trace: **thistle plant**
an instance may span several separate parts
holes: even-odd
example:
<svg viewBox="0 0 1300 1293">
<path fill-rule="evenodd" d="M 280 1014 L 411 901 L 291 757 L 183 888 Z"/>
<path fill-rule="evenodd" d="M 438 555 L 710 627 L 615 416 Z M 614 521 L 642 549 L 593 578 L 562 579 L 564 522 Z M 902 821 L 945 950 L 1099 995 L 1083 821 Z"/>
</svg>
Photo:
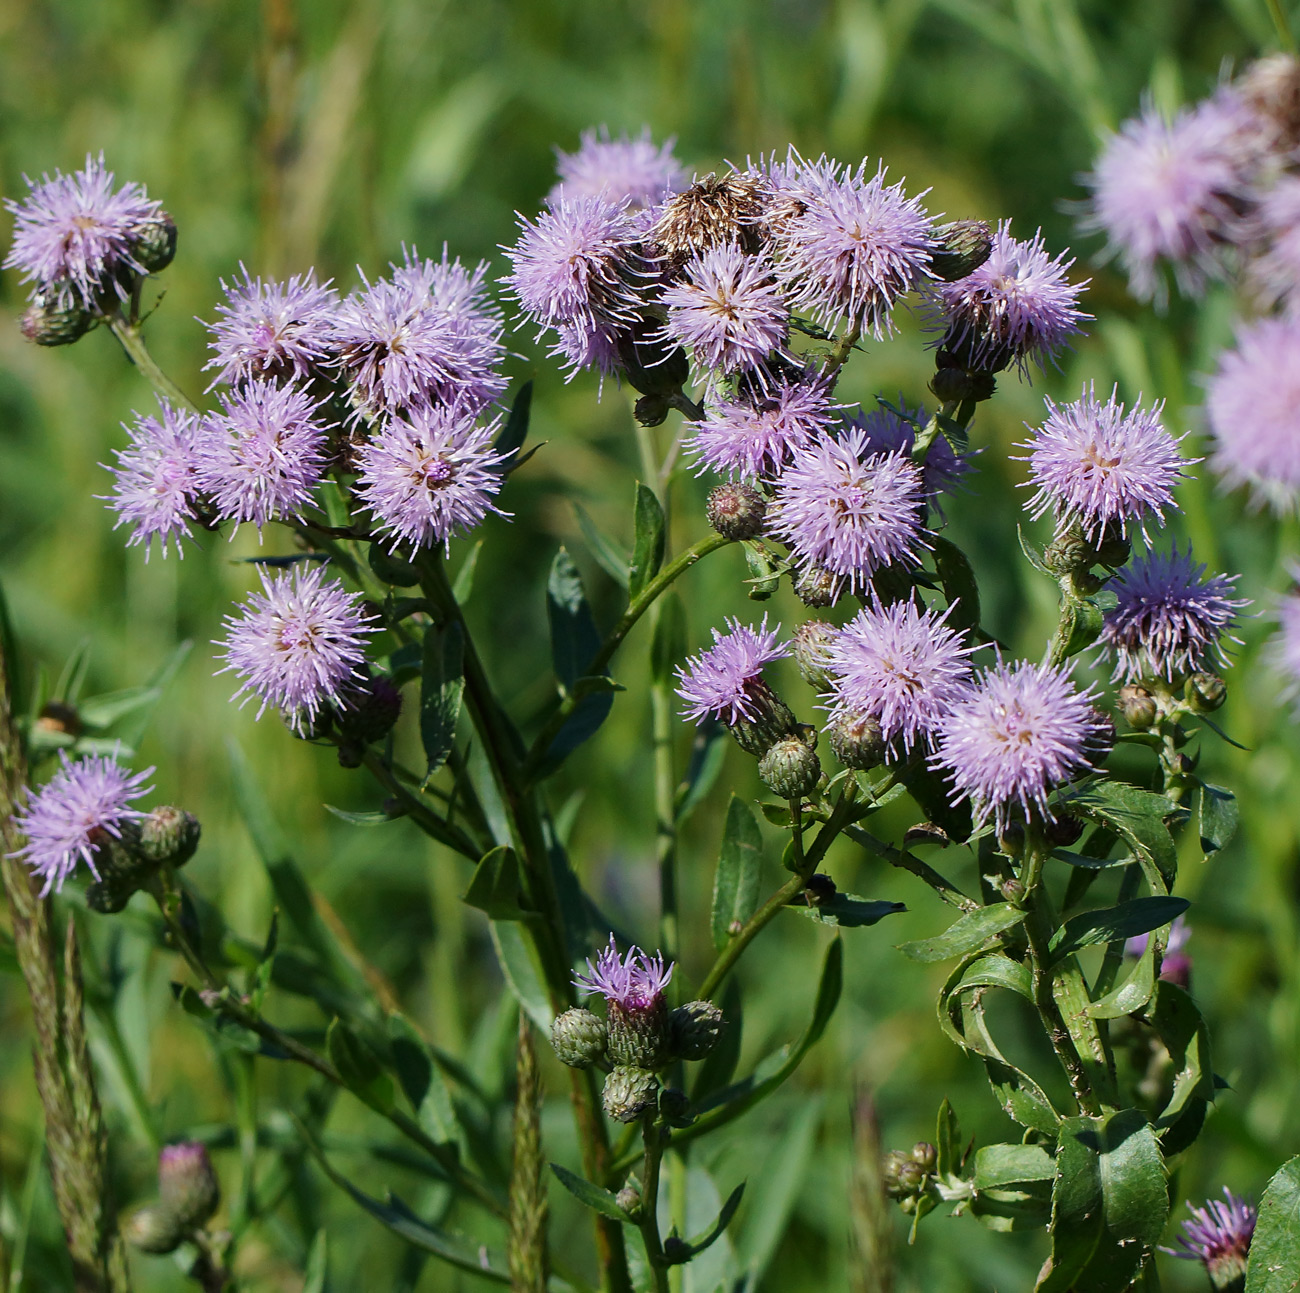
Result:
<svg viewBox="0 0 1300 1293">
<path fill-rule="evenodd" d="M 1044 1232 L 1040 1291 L 1125 1291 L 1148 1278 L 1170 1224 L 1170 1175 L 1219 1095 L 1206 1023 L 1171 954 L 1188 900 L 1175 895 L 1180 858 L 1223 848 L 1236 820 L 1232 792 L 1197 775 L 1198 743 L 1213 739 L 1245 597 L 1162 531 L 1196 465 L 1155 400 L 1050 399 L 1023 444 L 1027 522 L 1051 518 L 1047 543 L 1020 536 L 1032 577 L 1057 590 L 1058 622 L 1040 657 L 1019 658 L 982 625 L 977 566 L 944 533 L 946 514 L 964 507 L 983 403 L 1055 362 L 1092 320 L 1071 253 L 975 220 L 942 221 L 878 162 L 776 157 L 689 178 L 667 145 L 592 132 L 560 162 L 558 184 L 495 267 L 421 258 L 415 248 L 348 292 L 309 271 L 281 283 L 233 272 L 210 316 L 210 399 L 193 406 L 145 348 L 145 298 L 176 247 L 176 226 L 137 184 L 116 187 L 102 160 L 30 186 L 7 262 L 32 285 L 25 335 L 50 347 L 108 328 L 158 397 L 127 428 L 104 494 L 128 545 L 162 561 L 246 525 L 258 533 L 260 589 L 224 616 L 217 656 L 238 704 L 284 722 L 283 742 L 326 746 L 367 779 L 379 817 L 407 819 L 440 846 L 439 865 L 465 868 L 465 902 L 483 914 L 519 1017 L 511 1118 L 352 963 L 320 920 L 294 863 L 276 859 L 277 896 L 308 963 L 283 973 L 277 920 L 262 948 L 239 953 L 182 869 L 199 845 L 199 824 L 179 806 L 146 806 L 149 776 L 107 738 L 25 728 L 34 785 L 5 828 L 43 897 L 83 883 L 94 920 L 149 909 L 176 960 L 175 999 L 225 1054 L 308 1070 L 316 1086 L 290 1115 L 296 1141 L 331 1183 L 407 1243 L 471 1274 L 516 1288 L 681 1289 L 679 1270 L 716 1244 L 745 1203 L 738 1180 L 711 1224 L 693 1235 L 664 1181 L 705 1140 L 774 1094 L 816 1045 L 841 995 L 842 939 L 871 938 L 902 905 L 842 891 L 836 875 L 861 854 L 914 876 L 935 932 L 898 948 L 912 962 L 952 964 L 938 1001 L 940 1027 L 987 1079 L 1006 1121 L 1004 1142 L 967 1144 L 946 1101 L 931 1142 L 866 1165 L 913 1224 L 942 1206 L 998 1229 Z M 535 333 L 568 376 L 585 369 L 633 390 L 643 480 L 635 485 L 631 558 L 606 555 L 628 599 L 602 633 L 570 555 L 556 553 L 546 587 L 555 686 L 544 711 L 514 712 L 463 613 L 477 549 L 511 519 L 513 475 L 528 470 L 531 383 L 512 391 L 502 371 L 513 330 Z M 1258 69 L 1174 123 L 1148 110 L 1115 137 L 1092 177 L 1092 217 L 1145 296 L 1167 260 L 1189 289 L 1220 270 L 1222 242 L 1279 204 L 1250 187 L 1294 164 L 1258 100 Z M 632 635 L 649 636 L 660 909 L 627 937 L 582 889 L 547 782 L 620 704 L 619 651 Z M 735 966 L 787 912 L 816 921 L 826 938 L 803 1034 L 739 1080 Z M 134 1213 L 125 1235 L 144 1252 L 185 1251 L 194 1281 L 227 1288 L 247 1215 L 220 1224 L 218 1181 L 202 1144 L 163 1148 L 159 1200 Z M 758 811 L 780 838 L 781 882 L 765 891 L 759 820 L 733 796 L 719 848 L 707 947 L 691 941 L 702 920 L 677 908 L 681 806 L 711 794 L 720 743 L 734 740 L 767 790 Z M 1270 316 L 1243 331 L 1209 391 L 1215 469 L 1272 499 L 1291 485 L 1285 460 L 1233 442 L 1243 420 L 1267 436 L 1295 405 L 1241 418 L 1288 318 Z M 452 1193 L 438 1216 L 370 1196 L 342 1173 L 320 1133 L 330 1100 L 346 1090 Z M 935 367 L 929 389 L 849 407 L 837 383 L 910 307 L 926 320 Z M 693 652 L 674 599 L 703 560 L 726 567 L 756 604 L 787 583 L 813 615 L 788 628 L 762 615 L 719 617 Z M 551 1174 L 592 1215 L 591 1255 L 561 1251 L 549 1238 L 543 1086 L 566 1080 L 578 1149 Z M 1222 1289 L 1252 1278 L 1255 1211 L 1231 1195 L 1195 1212 L 1182 1243 Z M 670 551 L 667 515 L 693 474 L 712 486 L 687 547 Z M 272 1023 L 289 993 L 313 1002 L 323 1041 Z M 1283 604 L 1279 664 L 1298 675 L 1294 594 Z M 1030 1059 L 1012 1059 L 1001 1032 L 1011 1017 L 1043 1040 Z M 1287 246 L 1279 234 L 1259 271 L 1280 301 Z M 1272 1262 L 1281 1250 L 1265 1197 L 1254 1245 Z M 783 695 L 779 663 L 793 656 L 810 692 Z M 563 1067 L 539 1062 L 538 1033 Z"/>
</svg>

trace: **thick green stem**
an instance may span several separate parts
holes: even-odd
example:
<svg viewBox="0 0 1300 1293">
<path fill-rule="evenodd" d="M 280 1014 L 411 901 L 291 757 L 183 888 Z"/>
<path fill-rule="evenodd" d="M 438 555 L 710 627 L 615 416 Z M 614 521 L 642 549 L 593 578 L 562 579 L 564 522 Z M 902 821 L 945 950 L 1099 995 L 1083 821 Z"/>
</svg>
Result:
<svg viewBox="0 0 1300 1293">
<path fill-rule="evenodd" d="M 655 1293 L 669 1293 L 668 1266 L 659 1232 L 657 1202 L 664 1141 L 661 1129 L 651 1120 L 644 1125 L 645 1148 L 642 1177 L 642 1201 L 640 1207 L 638 1224 L 646 1251 L 647 1260 L 654 1282 Z"/>
</svg>

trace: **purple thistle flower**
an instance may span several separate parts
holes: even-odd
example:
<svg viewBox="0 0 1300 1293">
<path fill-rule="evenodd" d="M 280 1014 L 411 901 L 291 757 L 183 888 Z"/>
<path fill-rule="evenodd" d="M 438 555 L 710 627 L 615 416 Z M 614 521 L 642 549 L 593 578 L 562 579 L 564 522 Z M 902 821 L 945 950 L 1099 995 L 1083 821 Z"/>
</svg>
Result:
<svg viewBox="0 0 1300 1293">
<path fill-rule="evenodd" d="M 148 198 L 143 186 L 132 181 L 115 190 L 113 173 L 106 170 L 102 153 L 97 159 L 87 154 L 85 167 L 68 177 L 57 171 L 52 179 L 46 174 L 39 185 L 24 177 L 31 192 L 21 204 L 7 199 L 4 206 L 15 216 L 14 241 L 2 267 L 20 269 L 24 281 L 34 282 L 38 290 L 54 292 L 62 303 L 74 300 L 93 311 L 98 296 L 117 272 L 124 268 L 143 275 L 148 271 L 134 257 L 134 250 L 143 235 L 164 220 L 161 204 Z M 127 289 L 122 283 L 112 284 L 119 295 L 125 296 Z"/>
<path fill-rule="evenodd" d="M 337 579 L 325 580 L 323 567 L 308 569 L 298 566 L 289 572 L 271 576 L 259 568 L 262 592 L 249 594 L 240 615 L 225 616 L 226 638 L 221 644 L 226 665 L 218 672 L 233 671 L 242 682 L 234 697 L 256 695 L 260 701 L 257 718 L 274 704 L 300 729 L 305 715 L 312 720 L 326 703 L 346 704 L 350 692 L 363 677 L 365 638 L 375 631 L 371 618 L 360 609 L 361 593 L 348 593 Z"/>
<path fill-rule="evenodd" d="M 872 453 L 903 453 L 910 457 L 915 443 L 917 427 L 926 425 L 927 415 L 922 406 L 911 411 L 900 398 L 897 412 L 881 405 L 869 413 L 861 411 L 845 419 L 845 426 L 860 429 L 863 434 L 865 451 Z M 952 492 L 970 470 L 970 454 L 959 454 L 941 432 L 931 444 L 921 468 L 924 493 L 931 498 L 938 494 Z"/>
<path fill-rule="evenodd" d="M 1029 450 L 1029 486 L 1037 486 L 1028 508 L 1036 518 L 1051 510 L 1061 523 L 1077 522 L 1087 536 L 1097 541 L 1109 527 L 1127 535 L 1129 523 L 1140 523 L 1153 514 L 1163 519 L 1164 508 L 1173 504 L 1173 487 L 1184 475 L 1182 468 L 1189 463 L 1178 452 L 1178 442 L 1161 424 L 1162 401 L 1148 410 L 1135 406 L 1130 413 L 1116 399 L 1116 390 L 1104 404 L 1097 399 L 1091 383 L 1079 401 L 1058 407 L 1049 397 L 1045 400 L 1050 416 L 1022 447 Z"/>
<path fill-rule="evenodd" d="M 60 890 L 79 860 L 84 861 L 97 880 L 101 877 L 95 863 L 96 850 L 108 837 L 121 838 L 121 823 L 146 816 L 128 805 L 152 789 L 142 784 L 154 771 L 153 767 L 132 775 L 108 756 L 92 756 L 73 763 L 61 749 L 61 768 L 42 789 L 35 793 L 15 820 L 28 842 L 11 856 L 20 858 L 45 881 L 40 896 Z"/>
<path fill-rule="evenodd" d="M 1236 1196 L 1225 1185 L 1223 1202 L 1212 1198 L 1201 1207 L 1188 1206 L 1192 1220 L 1182 1222 L 1183 1233 L 1177 1240 L 1179 1248 L 1161 1248 L 1165 1252 L 1178 1258 L 1200 1261 L 1204 1266 L 1214 1287 L 1221 1289 L 1235 1288 L 1247 1271 L 1247 1259 L 1257 1220 L 1257 1209 L 1244 1198 Z"/>
<path fill-rule="evenodd" d="M 664 335 L 692 350 L 703 367 L 725 373 L 751 371 L 760 367 L 770 354 L 782 352 L 788 336 L 789 309 L 774 278 L 772 265 L 764 255 L 747 256 L 734 244 L 721 244 L 707 249 L 687 262 L 682 280 L 662 290 L 660 300 L 669 310 Z"/>
<path fill-rule="evenodd" d="M 1300 493 L 1300 368 L 1295 359 L 1300 350 L 1300 319 L 1265 318 L 1238 328 L 1234 347 L 1220 354 L 1217 371 L 1208 384 L 1205 414 L 1215 441 L 1210 463 L 1228 488 L 1249 485 L 1256 506 L 1267 503 L 1280 513 L 1292 510 Z"/>
<path fill-rule="evenodd" d="M 662 998 L 663 991 L 671 979 L 674 967 L 673 963 L 665 963 L 662 952 L 651 956 L 634 945 L 623 959 L 619 955 L 613 933 L 607 945 L 598 955 L 594 966 L 590 958 L 586 960 L 587 974 L 575 976 L 572 981 L 575 986 L 589 993 L 600 993 L 609 1003 L 627 1011 L 642 1011 L 650 1009 Z"/>
<path fill-rule="evenodd" d="M 835 407 L 831 402 L 830 384 L 809 373 L 803 380 L 792 381 L 782 376 L 768 392 L 746 399 L 723 399 L 712 405 L 705 420 L 695 424 L 695 433 L 684 445 L 698 457 L 701 472 L 708 468 L 729 478 L 777 476 L 796 450 L 805 448 L 832 426 Z"/>
<path fill-rule="evenodd" d="M 220 282 L 227 299 L 216 306 L 217 321 L 203 324 L 214 337 L 208 345 L 215 355 L 204 367 L 220 369 L 212 385 L 262 378 L 306 380 L 332 353 L 332 322 L 338 299 L 330 283 L 318 284 L 314 270 L 281 282 L 253 278 L 241 262 L 242 281 Z"/>
<path fill-rule="evenodd" d="M 830 718 L 868 716 L 878 721 L 884 741 L 909 752 L 918 741 L 928 741 L 951 705 L 969 690 L 971 672 L 969 656 L 977 648 L 963 644 L 962 635 L 946 623 L 951 607 L 940 615 L 909 600 L 884 607 L 866 606 L 836 634 L 824 652 L 827 673 L 832 680 Z"/>
<path fill-rule="evenodd" d="M 114 529 L 128 523 L 133 527 L 127 546 L 143 543 L 148 557 L 155 537 L 165 558 L 169 542 L 174 543 L 178 557 L 183 555 L 181 539 L 189 535 L 189 523 L 196 515 L 194 508 L 198 487 L 196 472 L 199 422 L 195 415 L 160 400 L 162 419 L 136 414 L 135 423 L 126 428 L 130 441 L 126 449 L 115 451 L 117 466 L 107 468 L 114 475 L 114 493 L 106 497 L 117 516 Z"/>
<path fill-rule="evenodd" d="M 980 675 L 971 689 L 939 720 L 932 766 L 947 773 L 958 795 L 970 799 L 977 821 L 983 822 L 994 815 L 999 831 L 1004 830 L 1016 805 L 1027 813 L 1035 807 L 1046 816 L 1049 790 L 1089 769 L 1096 745 L 1107 729 L 1092 706 L 1096 695 L 1091 687 L 1081 692 L 1072 682 L 1068 668 L 1027 662 L 1012 665 L 1000 661 Z"/>
<path fill-rule="evenodd" d="M 1044 246 L 1040 229 L 1031 241 L 1018 241 L 1009 233 L 1009 222 L 1002 222 L 993 238 L 991 254 L 979 268 L 961 280 L 936 284 L 931 294 L 947 332 L 943 345 L 967 356 L 970 367 L 997 371 L 1014 360 L 1023 371 L 1030 359 L 1043 368 L 1055 357 L 1071 336 L 1081 331 L 1079 323 L 1094 317 L 1078 309 L 1079 296 L 1089 280 L 1071 284 L 1065 273 L 1075 262 L 1064 253 L 1053 259 Z"/>
<path fill-rule="evenodd" d="M 221 397 L 222 413 L 209 415 L 203 422 L 198 450 L 197 477 L 201 490 L 208 495 L 219 518 L 253 522 L 259 530 L 271 520 L 284 517 L 300 517 L 323 473 L 327 429 L 314 416 L 320 404 L 299 387 L 257 380 Z"/>
<path fill-rule="evenodd" d="M 1173 983 L 1187 990 L 1190 985 L 1192 958 L 1185 950 L 1192 932 L 1184 916 L 1180 914 L 1171 924 L 1166 948 L 1161 960 L 1160 979 Z M 1152 934 L 1144 934 L 1131 937 L 1125 941 L 1124 954 L 1129 957 L 1138 958 L 1145 954 Z"/>
<path fill-rule="evenodd" d="M 1252 219 L 1253 240 L 1267 248 L 1250 263 L 1251 278 L 1264 304 L 1270 306 L 1283 302 L 1289 313 L 1294 314 L 1300 301 L 1300 178 L 1285 174 L 1260 200 Z"/>
<path fill-rule="evenodd" d="M 449 548 L 451 537 L 479 525 L 489 512 L 506 515 L 490 501 L 502 486 L 502 474 L 495 469 L 504 457 L 491 448 L 498 421 L 478 428 L 471 412 L 441 407 L 412 409 L 404 418 L 393 418 L 382 426 L 360 450 L 358 493 L 386 531 L 419 547 L 440 543 Z"/>
<path fill-rule="evenodd" d="M 743 625 L 735 618 L 728 619 L 729 631 L 724 634 L 711 630 L 715 645 L 686 661 L 686 667 L 677 669 L 678 688 L 675 693 L 687 702 L 681 716 L 698 723 L 710 715 L 733 727 L 743 720 L 756 721 L 761 715 L 762 672 L 766 665 L 790 654 L 790 645 L 777 643 L 778 626 L 768 631 L 766 614 L 757 628 Z"/>
<path fill-rule="evenodd" d="M 558 324 L 555 328 L 556 338 L 549 352 L 551 356 L 560 359 L 568 369 L 566 381 L 571 380 L 578 371 L 594 368 L 603 376 L 611 376 L 618 370 L 620 362 L 616 333 L 604 325 L 583 321 L 572 324 Z"/>
<path fill-rule="evenodd" d="M 914 565 L 926 543 L 921 521 L 925 494 L 921 472 L 904 453 L 871 454 L 864 430 L 850 426 L 839 440 L 823 439 L 796 454 L 794 462 L 776 479 L 776 496 L 767 513 L 768 531 L 789 543 L 794 560 L 802 566 L 823 568 L 856 591 L 865 588 L 875 570 L 897 561 Z"/>
<path fill-rule="evenodd" d="M 1272 664 L 1285 678 L 1283 696 L 1291 701 L 1300 695 L 1300 588 L 1294 588 L 1281 598 L 1274 613 L 1278 625 L 1276 633 L 1269 642 L 1268 653 Z M 1300 566 L 1292 566 L 1291 573 L 1293 580 L 1300 580 Z"/>
<path fill-rule="evenodd" d="M 1256 151 L 1249 144 L 1254 118 L 1236 94 L 1223 92 L 1167 120 L 1151 102 L 1145 105 L 1141 115 L 1126 122 L 1108 142 L 1091 175 L 1083 181 L 1094 191 L 1084 228 L 1106 233 L 1109 253 L 1118 257 L 1129 276 L 1131 290 L 1141 299 L 1164 298 L 1164 284 L 1157 271 L 1159 262 L 1171 262 L 1179 288 L 1192 295 L 1202 290 L 1207 277 L 1223 276 L 1222 246 L 1239 236 L 1235 206 L 1247 194 Z"/>
<path fill-rule="evenodd" d="M 675 140 L 670 139 L 661 146 L 654 145 L 649 127 L 644 127 L 639 138 L 630 139 L 625 135 L 611 140 L 607 127 L 602 127 L 582 132 L 579 150 L 571 155 L 557 150 L 557 170 L 560 180 L 547 197 L 548 205 L 554 206 L 563 200 L 595 196 L 616 204 L 626 200 L 633 208 L 649 208 L 681 189 L 685 182 L 685 173 L 671 151 Z"/>
<path fill-rule="evenodd" d="M 776 241 L 780 277 L 787 290 L 792 308 L 809 310 L 827 327 L 836 327 L 842 319 L 879 337 L 892 330 L 890 313 L 898 298 L 929 276 L 933 226 L 919 199 L 906 197 L 901 184 L 887 186 L 883 167 L 868 180 L 865 161 L 855 171 L 824 158 L 799 168 L 797 192 L 804 205 L 803 213 L 783 220 Z"/>
<path fill-rule="evenodd" d="M 1230 597 L 1237 576 L 1217 575 L 1205 580 L 1205 565 L 1194 563 L 1190 549 L 1184 554 L 1175 547 L 1168 553 L 1147 553 L 1119 571 L 1109 586 L 1118 598 L 1116 606 L 1105 612 L 1100 642 L 1118 657 L 1114 677 L 1135 680 L 1160 677 L 1170 682 L 1200 669 L 1228 663 L 1220 640 L 1231 630 L 1236 612 L 1249 604 L 1248 600 Z"/>
</svg>

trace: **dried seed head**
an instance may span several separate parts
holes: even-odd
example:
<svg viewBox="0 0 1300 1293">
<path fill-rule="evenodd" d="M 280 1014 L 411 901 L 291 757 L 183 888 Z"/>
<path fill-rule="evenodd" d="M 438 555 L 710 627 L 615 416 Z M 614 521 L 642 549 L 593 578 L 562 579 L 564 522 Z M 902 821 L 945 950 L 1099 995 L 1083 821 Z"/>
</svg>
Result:
<svg viewBox="0 0 1300 1293">
<path fill-rule="evenodd" d="M 760 176 L 731 171 L 721 176 L 711 173 L 668 201 L 652 230 L 650 240 L 664 251 L 676 265 L 684 264 L 691 256 L 720 244 L 737 242 L 746 252 L 756 252 L 762 244 L 757 225 L 764 212 L 765 184 Z"/>
</svg>

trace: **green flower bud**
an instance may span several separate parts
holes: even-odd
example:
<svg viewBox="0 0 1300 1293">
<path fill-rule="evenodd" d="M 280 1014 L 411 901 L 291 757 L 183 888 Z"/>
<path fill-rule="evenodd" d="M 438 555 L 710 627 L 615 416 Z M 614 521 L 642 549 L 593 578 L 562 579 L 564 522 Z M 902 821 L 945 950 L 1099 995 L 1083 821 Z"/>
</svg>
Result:
<svg viewBox="0 0 1300 1293">
<path fill-rule="evenodd" d="M 1212 712 L 1220 708 L 1226 700 L 1227 691 L 1225 681 L 1216 674 L 1205 671 L 1201 671 L 1191 675 L 1187 680 L 1185 687 L 1185 699 L 1195 712 Z"/>
<path fill-rule="evenodd" d="M 964 220 L 945 224 L 935 231 L 937 244 L 931 252 L 930 261 L 931 268 L 936 277 L 947 282 L 953 282 L 968 276 L 988 260 L 993 244 L 991 230 L 987 223 L 977 220 Z"/>
<path fill-rule="evenodd" d="M 195 1141 L 165 1146 L 159 1155 L 159 1184 L 160 1206 L 173 1215 L 184 1232 L 188 1234 L 203 1226 L 215 1213 L 220 1201 L 219 1185 L 205 1146 Z"/>
<path fill-rule="evenodd" d="M 26 339 L 38 345 L 49 347 L 71 344 L 78 340 L 96 324 L 95 316 L 80 305 L 61 301 L 56 294 L 37 292 L 20 320 L 20 330 Z"/>
<path fill-rule="evenodd" d="M 886 748 L 879 722 L 864 710 L 839 715 L 833 719 L 826 729 L 831 750 L 845 767 L 860 770 L 869 770 L 878 766 L 885 758 Z"/>
<path fill-rule="evenodd" d="M 660 333 L 658 321 L 641 319 L 630 332 L 621 332 L 616 341 L 621 368 L 630 385 L 645 396 L 665 398 L 678 394 L 689 377 L 689 358 L 682 347 L 664 339 Z"/>
<path fill-rule="evenodd" d="M 1120 532 L 1107 531 L 1095 548 L 1096 560 L 1109 568 L 1117 569 L 1125 564 L 1129 559 L 1132 549 L 1131 541 Z"/>
<path fill-rule="evenodd" d="M 1148 730 L 1156 721 L 1158 714 L 1157 702 L 1151 692 L 1139 685 L 1130 683 L 1120 688 L 1117 694 L 1117 707 L 1128 725 L 1135 730 L 1142 731 Z"/>
<path fill-rule="evenodd" d="M 685 1092 L 675 1088 L 666 1088 L 661 1091 L 659 1098 L 659 1110 L 666 1121 L 671 1125 L 680 1127 L 688 1125 L 692 1121 L 690 1113 L 691 1102 L 689 1097 Z"/>
<path fill-rule="evenodd" d="M 605 1058 L 608 1037 L 606 1023 L 592 1012 L 583 1008 L 572 1008 L 557 1016 L 552 1023 L 550 1039 L 558 1058 L 569 1067 L 585 1069 Z"/>
<path fill-rule="evenodd" d="M 634 1219 L 638 1218 L 642 1204 L 642 1194 L 635 1186 L 629 1185 L 622 1188 L 616 1195 L 616 1203 L 626 1213 Z"/>
<path fill-rule="evenodd" d="M 729 729 L 738 745 L 748 753 L 761 757 L 778 741 L 792 734 L 798 725 L 793 713 L 764 680 L 760 678 L 747 686 L 746 690 L 757 716 L 753 720 L 742 719 Z"/>
<path fill-rule="evenodd" d="M 115 838 L 104 833 L 95 850 L 95 867 L 99 877 L 87 887 L 86 895 L 89 908 L 101 914 L 111 914 L 124 910 L 133 894 L 143 888 L 155 871 L 157 863 L 142 857 L 140 847 L 141 825 L 131 819 L 118 824 L 119 836 Z"/>
<path fill-rule="evenodd" d="M 769 788 L 783 799 L 792 800 L 804 797 L 815 789 L 821 776 L 821 767 L 816 753 L 795 734 L 777 742 L 762 757 L 759 764 L 759 776 Z"/>
<path fill-rule="evenodd" d="M 935 1146 L 928 1142 L 917 1142 L 911 1152 L 911 1159 L 926 1172 L 933 1171 L 937 1163 L 937 1152 Z"/>
<path fill-rule="evenodd" d="M 967 370 L 961 367 L 939 367 L 929 385 L 932 392 L 940 402 L 984 401 L 992 398 L 996 390 L 996 380 L 991 373 Z"/>
<path fill-rule="evenodd" d="M 166 268 L 174 258 L 177 239 L 177 227 L 172 217 L 165 211 L 159 213 L 158 218 L 138 227 L 134 232 L 135 238 L 132 253 L 137 262 L 149 273 L 156 273 Z"/>
<path fill-rule="evenodd" d="M 174 867 L 181 867 L 194 855 L 200 839 L 201 827 L 196 817 L 182 809 L 170 806 L 160 806 L 151 811 L 139 824 L 141 856 L 153 865 L 168 864 Z"/>
<path fill-rule="evenodd" d="M 650 1003 L 629 1008 L 612 999 L 608 1003 L 608 1056 L 613 1065 L 637 1069 L 653 1070 L 662 1066 L 667 1060 L 669 1017 L 667 1005 L 661 995 L 656 995 Z"/>
<path fill-rule="evenodd" d="M 733 540 L 744 540 L 754 538 L 761 534 L 764 526 L 766 503 L 761 493 L 751 485 L 741 482 L 728 482 L 717 486 L 710 492 L 706 506 L 706 514 L 710 525 L 723 537 Z"/>
<path fill-rule="evenodd" d="M 401 693 L 388 678 L 382 675 L 368 676 L 359 688 L 348 693 L 346 705 L 337 709 L 335 716 L 340 733 L 345 739 L 363 746 L 382 739 L 392 728 L 400 714 L 402 705 Z"/>
<path fill-rule="evenodd" d="M 656 394 L 648 394 L 639 398 L 634 405 L 634 416 L 639 425 L 646 427 L 655 427 L 661 425 L 667 418 L 673 406 L 669 398 Z"/>
<path fill-rule="evenodd" d="M 146 1253 L 161 1255 L 173 1252 L 187 1236 L 174 1215 L 168 1210 L 158 1205 L 151 1205 L 135 1212 L 129 1219 L 124 1229 L 124 1237 L 129 1244 Z"/>
<path fill-rule="evenodd" d="M 802 569 L 794 578 L 793 587 L 794 592 L 805 605 L 814 609 L 833 607 L 839 599 L 842 587 L 842 581 L 830 572 L 820 567 L 809 566 Z"/>
<path fill-rule="evenodd" d="M 722 1012 L 713 1002 L 696 1000 L 686 1003 L 671 1012 L 669 1017 L 670 1045 L 675 1057 L 692 1062 L 704 1058 L 715 1046 L 726 1026 Z"/>
<path fill-rule="evenodd" d="M 806 682 L 820 692 L 830 690 L 831 681 L 827 671 L 829 646 L 833 643 L 839 631 L 834 625 L 824 620 L 810 619 L 799 625 L 794 632 L 792 641 L 794 658 L 800 674 Z"/>
<path fill-rule="evenodd" d="M 881 1177 L 886 1193 L 892 1198 L 899 1199 L 908 1194 L 909 1190 L 904 1186 L 900 1175 L 904 1167 L 916 1167 L 909 1155 L 902 1151 L 893 1150 L 884 1155 L 881 1165 Z"/>
<path fill-rule="evenodd" d="M 659 1080 L 654 1073 L 643 1069 L 627 1067 L 617 1067 L 606 1077 L 602 1094 L 603 1106 L 607 1115 L 619 1122 L 631 1123 L 655 1106 L 660 1085 Z"/>
<path fill-rule="evenodd" d="M 1097 554 L 1092 544 L 1076 529 L 1070 528 L 1057 534 L 1051 543 L 1043 551 L 1043 562 L 1048 571 L 1058 576 L 1085 572 L 1097 560 Z"/>
</svg>

